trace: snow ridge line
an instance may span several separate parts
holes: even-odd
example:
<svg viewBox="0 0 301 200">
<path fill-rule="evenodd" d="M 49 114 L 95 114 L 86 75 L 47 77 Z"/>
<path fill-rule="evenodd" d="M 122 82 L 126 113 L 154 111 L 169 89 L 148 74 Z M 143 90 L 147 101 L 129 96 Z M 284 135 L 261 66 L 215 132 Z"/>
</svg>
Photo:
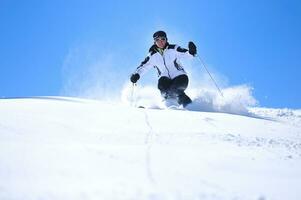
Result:
<svg viewBox="0 0 301 200">
<path fill-rule="evenodd" d="M 147 176 L 150 181 L 152 184 L 156 184 L 151 167 L 151 150 L 153 142 L 153 136 L 154 134 L 152 126 L 150 123 L 148 115 L 146 111 L 147 110 L 142 111 L 144 112 L 146 125 L 148 126 L 149 130 L 146 136 L 145 141 L 146 146 L 147 144 L 146 153 L 146 164 Z"/>
</svg>

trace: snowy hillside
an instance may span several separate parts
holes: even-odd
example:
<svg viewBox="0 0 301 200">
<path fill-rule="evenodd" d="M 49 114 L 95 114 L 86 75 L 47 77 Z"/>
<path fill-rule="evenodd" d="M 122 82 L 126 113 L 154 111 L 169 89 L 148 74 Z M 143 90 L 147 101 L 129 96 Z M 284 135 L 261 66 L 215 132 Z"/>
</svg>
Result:
<svg viewBox="0 0 301 200">
<path fill-rule="evenodd" d="M 90 100 L 58 97 L 39 97 L 35 98 L 0 99 L 0 200 L 79 200 L 102 199 L 106 200 L 133 199 L 167 200 L 172 199 L 180 200 L 201 199 L 252 199 L 256 200 L 271 199 L 301 199 L 301 110 L 257 108 L 249 108 L 249 114 L 241 115 L 217 112 L 170 110 L 141 109 L 123 105 Z"/>
</svg>

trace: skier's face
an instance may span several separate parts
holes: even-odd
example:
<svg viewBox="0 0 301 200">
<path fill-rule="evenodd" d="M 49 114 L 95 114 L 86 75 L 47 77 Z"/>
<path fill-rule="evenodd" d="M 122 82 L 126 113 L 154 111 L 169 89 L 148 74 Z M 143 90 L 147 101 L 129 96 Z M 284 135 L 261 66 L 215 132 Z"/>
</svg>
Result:
<svg viewBox="0 0 301 200">
<path fill-rule="evenodd" d="M 155 44 L 160 48 L 164 48 L 166 44 L 166 38 L 164 37 L 160 37 L 155 39 Z"/>
</svg>

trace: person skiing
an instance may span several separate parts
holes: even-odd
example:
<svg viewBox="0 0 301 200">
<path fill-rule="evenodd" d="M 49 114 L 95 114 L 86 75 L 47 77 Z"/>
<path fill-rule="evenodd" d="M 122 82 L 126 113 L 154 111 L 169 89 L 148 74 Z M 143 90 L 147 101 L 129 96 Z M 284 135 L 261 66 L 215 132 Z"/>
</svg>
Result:
<svg viewBox="0 0 301 200">
<path fill-rule="evenodd" d="M 167 34 L 163 31 L 159 30 L 153 34 L 154 44 L 150 47 L 149 52 L 147 56 L 143 62 L 138 66 L 135 72 L 131 75 L 130 79 L 133 84 L 137 82 L 144 73 L 153 67 L 157 70 L 159 79 L 158 80 L 158 88 L 160 91 L 161 95 L 165 100 L 172 99 L 176 99 L 179 105 L 185 107 L 192 102 L 190 98 L 184 92 L 188 86 L 189 79 L 183 67 L 179 61 L 183 58 L 192 58 L 196 56 L 197 50 L 196 45 L 192 42 L 188 42 L 188 50 L 179 46 L 175 44 L 169 44 L 168 41 Z"/>
</svg>

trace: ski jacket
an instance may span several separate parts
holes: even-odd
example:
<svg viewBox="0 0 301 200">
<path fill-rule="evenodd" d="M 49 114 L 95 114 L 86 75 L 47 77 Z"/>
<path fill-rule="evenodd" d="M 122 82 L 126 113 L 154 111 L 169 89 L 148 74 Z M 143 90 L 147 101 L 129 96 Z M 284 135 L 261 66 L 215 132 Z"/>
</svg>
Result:
<svg viewBox="0 0 301 200">
<path fill-rule="evenodd" d="M 139 65 L 135 72 L 139 74 L 140 75 L 142 75 L 151 68 L 153 67 L 157 70 L 158 74 L 159 78 L 160 77 L 164 76 L 169 78 L 172 79 L 178 76 L 186 73 L 182 66 L 180 62 L 180 59 L 185 58 L 193 58 L 193 57 L 189 52 L 188 50 L 177 45 L 167 43 L 166 47 L 161 52 L 159 49 L 156 45 L 153 45 L 149 50 L 149 52 L 147 56 L 143 62 Z"/>
</svg>

